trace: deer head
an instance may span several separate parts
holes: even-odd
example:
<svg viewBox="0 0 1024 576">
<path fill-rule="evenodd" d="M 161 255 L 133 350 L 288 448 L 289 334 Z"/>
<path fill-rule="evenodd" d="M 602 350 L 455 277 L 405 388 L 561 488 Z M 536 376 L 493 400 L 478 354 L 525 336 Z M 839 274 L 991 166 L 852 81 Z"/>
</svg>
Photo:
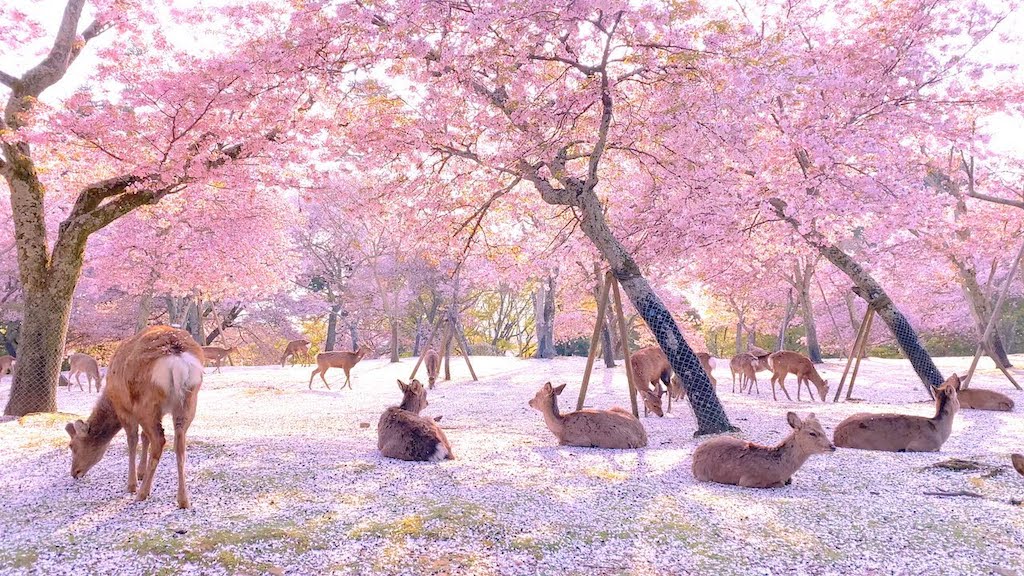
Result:
<svg viewBox="0 0 1024 576">
<path fill-rule="evenodd" d="M 110 442 L 99 442 L 89 437 L 89 424 L 80 419 L 66 425 L 66 430 L 70 437 L 70 446 L 72 454 L 71 476 L 76 479 L 80 478 L 103 457 Z"/>
<path fill-rule="evenodd" d="M 832 443 L 813 413 L 809 414 L 805 419 L 801 420 L 795 412 L 787 412 L 787 423 L 795 430 L 794 441 L 797 448 L 800 452 L 808 455 L 833 452 L 837 449 Z"/>
</svg>

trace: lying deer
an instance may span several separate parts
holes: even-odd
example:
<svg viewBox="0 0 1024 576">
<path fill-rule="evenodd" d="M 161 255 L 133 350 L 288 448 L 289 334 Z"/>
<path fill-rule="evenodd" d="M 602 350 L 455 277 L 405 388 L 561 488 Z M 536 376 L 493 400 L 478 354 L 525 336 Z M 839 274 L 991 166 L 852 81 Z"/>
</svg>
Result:
<svg viewBox="0 0 1024 576">
<path fill-rule="evenodd" d="M 98 362 L 88 354 L 74 352 L 69 355 L 70 370 L 68 375 L 69 387 L 71 378 L 75 378 L 81 391 L 83 389 L 80 379 L 82 374 L 86 374 L 88 389 L 92 393 L 93 382 L 95 381 L 96 392 L 100 392 L 101 377 Z"/>
<path fill-rule="evenodd" d="M 186 433 L 195 415 L 197 397 L 203 378 L 203 351 L 186 331 L 165 326 L 152 326 L 122 343 L 113 356 L 107 378 L 107 384 L 87 421 L 78 420 L 65 426 L 71 438 L 72 461 L 71 476 L 79 479 L 103 457 L 113 437 L 124 427 L 128 444 L 128 493 L 136 493 L 138 480 L 142 482 L 136 500 L 145 500 L 150 494 L 156 469 L 166 442 L 161 420 L 164 413 L 170 412 L 173 418 L 175 455 L 177 460 L 178 482 L 177 503 L 182 509 L 190 506 L 185 484 Z M 137 472 L 135 462 L 140 425 L 142 429 L 142 445 Z"/>
<path fill-rule="evenodd" d="M 206 362 L 215 362 L 216 364 L 215 373 L 219 373 L 222 362 L 226 357 L 230 360 L 229 355 L 238 349 L 234 346 L 227 348 L 208 346 L 203 346 L 202 350 L 205 356 Z"/>
<path fill-rule="evenodd" d="M 828 382 L 821 378 L 810 359 L 798 353 L 789 351 L 778 351 L 768 356 L 767 362 L 773 373 L 771 380 L 772 384 L 773 400 L 777 400 L 775 389 L 776 381 L 789 401 L 791 398 L 784 386 L 785 378 L 791 373 L 797 375 L 797 397 L 800 401 L 801 386 L 806 386 L 811 399 L 814 399 L 809 383 L 815 383 L 820 399 L 824 402 L 829 388 Z"/>
<path fill-rule="evenodd" d="M 663 382 L 667 390 L 671 385 L 672 369 L 663 351 L 658 346 L 652 346 L 635 351 L 630 357 L 630 361 L 637 393 L 641 396 L 644 406 L 644 415 L 647 416 L 651 411 L 660 417 L 664 416 L 661 399 L 664 394 Z"/>
<path fill-rule="evenodd" d="M 419 414 L 428 405 L 426 391 L 418 380 L 412 380 L 408 385 L 398 379 L 398 385 L 403 393 L 402 405 L 386 408 L 378 423 L 378 447 L 383 457 L 412 461 L 430 461 L 435 462 L 447 459 L 455 459 L 448 439 L 436 421 Z"/>
<path fill-rule="evenodd" d="M 11 373 L 15 364 L 16 360 L 13 356 L 8 355 L 0 356 L 0 376 Z"/>
<path fill-rule="evenodd" d="M 559 440 L 559 445 L 621 449 L 641 448 L 647 446 L 647 436 L 642 424 L 630 412 L 618 407 L 607 410 L 586 409 L 561 415 L 557 405 L 557 397 L 565 388 L 564 384 L 554 389 L 549 381 L 543 386 L 529 402 L 529 406 L 541 412 L 548 428 Z"/>
<path fill-rule="evenodd" d="M 995 411 L 1012 411 L 1014 407 L 1014 401 L 1008 396 L 1004 394 L 990 390 L 971 388 L 965 390 L 961 389 L 958 380 L 956 388 L 961 409 L 969 409 Z"/>
<path fill-rule="evenodd" d="M 836 448 L 830 441 L 813 413 L 802 421 L 794 412 L 787 412 L 787 421 L 793 429 L 792 433 L 777 446 L 771 447 L 755 444 L 729 436 L 721 436 L 705 442 L 694 451 L 692 470 L 697 481 L 737 485 L 744 487 L 763 488 L 780 487 L 791 483 L 791 477 L 811 455 L 835 452 Z"/>
<path fill-rule="evenodd" d="M 1011 454 L 1011 461 L 1016 471 L 1022 475 L 1024 475 L 1024 455 L 1018 454 Z"/>
<path fill-rule="evenodd" d="M 351 390 L 350 373 L 351 368 L 372 351 L 365 345 L 361 345 L 357 352 L 338 351 L 326 352 L 318 354 L 316 359 L 317 363 L 317 368 L 312 371 L 308 388 L 312 389 L 312 383 L 315 376 L 319 373 L 328 390 L 330 387 L 325 378 L 326 371 L 330 368 L 342 368 L 346 377 L 345 384 L 341 386 L 341 390 L 348 386 Z"/>
<path fill-rule="evenodd" d="M 291 357 L 294 365 L 296 358 L 308 359 L 309 353 L 310 341 L 303 339 L 289 341 L 285 347 L 281 362 L 282 367 L 284 367 L 289 357 Z"/>
<path fill-rule="evenodd" d="M 951 434 L 954 417 L 960 406 L 956 390 L 960 381 L 958 375 L 954 374 L 935 391 L 936 403 L 936 412 L 933 418 L 898 414 L 879 414 L 859 413 L 846 418 L 836 427 L 833 438 L 836 445 L 841 447 L 894 452 L 913 451 L 931 452 L 938 451 Z"/>
<path fill-rule="evenodd" d="M 428 374 L 428 384 L 430 389 L 433 389 L 439 372 L 440 364 L 440 358 L 437 352 L 433 349 L 428 349 L 423 356 L 423 362 Z"/>
</svg>

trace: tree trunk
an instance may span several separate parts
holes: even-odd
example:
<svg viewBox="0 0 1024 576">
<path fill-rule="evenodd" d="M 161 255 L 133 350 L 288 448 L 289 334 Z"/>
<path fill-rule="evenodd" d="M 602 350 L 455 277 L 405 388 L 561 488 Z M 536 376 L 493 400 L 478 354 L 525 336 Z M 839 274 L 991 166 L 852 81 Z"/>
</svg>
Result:
<svg viewBox="0 0 1024 576">
<path fill-rule="evenodd" d="M 418 358 L 421 354 L 422 329 L 423 317 L 418 315 L 416 322 L 414 344 L 412 355 L 413 358 Z"/>
<path fill-rule="evenodd" d="M 787 294 L 787 302 L 784 316 L 779 329 L 775 351 L 781 351 L 785 349 L 786 334 L 795 312 L 795 302 L 793 298 L 793 290 L 791 287 Z"/>
<path fill-rule="evenodd" d="M 747 333 L 747 351 L 755 347 L 756 347 L 756 340 L 757 328 L 755 324 Z"/>
<path fill-rule="evenodd" d="M 535 324 L 538 344 L 535 358 L 543 358 L 547 359 L 554 358 L 557 354 L 554 348 L 553 337 L 555 306 L 554 302 L 555 294 L 555 281 L 553 275 L 549 274 L 546 279 L 542 280 L 535 294 Z"/>
<path fill-rule="evenodd" d="M 328 317 L 327 332 L 324 347 L 324 351 L 327 352 L 334 351 L 336 343 L 337 335 L 338 313 L 341 307 L 339 304 L 333 304 Z"/>
<path fill-rule="evenodd" d="M 358 328 L 355 322 L 351 321 L 347 321 L 347 325 L 349 329 L 349 333 L 352 347 L 352 351 L 357 351 L 359 346 L 358 333 Z"/>
<path fill-rule="evenodd" d="M 976 272 L 973 267 L 966 264 L 957 259 L 954 259 L 962 289 L 968 302 L 970 311 L 977 330 L 979 339 L 983 337 L 988 322 L 992 312 L 989 298 L 978 282 Z M 984 345 L 984 349 L 997 366 L 1004 368 L 1012 367 L 998 330 L 993 330 Z"/>
<path fill-rule="evenodd" d="M 813 271 L 809 269 L 805 271 L 804 283 L 800 292 L 801 309 L 803 322 L 805 329 L 806 346 L 808 352 L 808 356 L 813 363 L 818 364 L 822 363 L 822 358 L 820 346 L 818 341 L 815 321 L 809 286 Z"/>
<path fill-rule="evenodd" d="M 603 360 L 606 368 L 612 368 L 616 366 L 615 357 L 609 325 L 612 315 L 606 313 L 604 323 L 601 329 L 601 341 Z M 593 288 L 593 294 L 596 302 L 599 300 L 603 275 L 602 276 L 600 264 L 595 261 L 593 265 L 593 271 L 596 282 Z"/>
<path fill-rule="evenodd" d="M 73 289 L 69 291 L 64 289 L 46 287 L 39 293 L 26 286 L 25 293 L 24 314 L 19 338 L 18 351 L 9 398 L 5 408 L 5 415 L 21 416 L 35 412 L 53 412 L 57 411 L 56 398 L 56 388 L 64 355 L 64 347 L 72 301 Z"/>
<path fill-rule="evenodd" d="M 398 363 L 400 359 L 399 356 L 399 344 L 398 340 L 399 330 L 398 321 L 394 318 L 390 318 L 391 338 L 391 360 L 390 358 L 391 363 Z"/>
<path fill-rule="evenodd" d="M 778 199 L 772 199 L 770 202 L 779 217 L 785 220 L 801 234 L 807 242 L 852 280 L 857 288 L 857 294 L 876 310 L 879 315 L 893 333 L 902 352 L 910 361 L 917 375 L 925 385 L 929 395 L 933 395 L 932 390 L 942 385 L 944 379 L 927 352 L 920 343 L 916 332 L 875 279 L 840 248 L 830 243 L 815 231 L 801 232 L 800 222 L 785 213 L 786 203 Z"/>
<path fill-rule="evenodd" d="M 141 332 L 148 325 L 150 316 L 152 312 L 153 295 L 153 291 L 148 291 L 141 296 L 136 322 L 135 329 L 136 333 Z"/>
<path fill-rule="evenodd" d="M 744 328 L 742 316 L 740 316 L 737 322 L 735 338 L 735 356 L 743 352 L 743 337 Z"/>
</svg>

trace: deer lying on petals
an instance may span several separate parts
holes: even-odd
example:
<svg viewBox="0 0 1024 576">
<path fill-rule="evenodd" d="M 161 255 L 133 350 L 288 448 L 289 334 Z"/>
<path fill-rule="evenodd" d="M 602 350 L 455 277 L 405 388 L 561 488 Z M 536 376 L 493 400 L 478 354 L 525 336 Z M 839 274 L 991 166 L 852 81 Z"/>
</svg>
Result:
<svg viewBox="0 0 1024 576">
<path fill-rule="evenodd" d="M 438 461 L 455 458 L 449 442 L 441 428 L 434 420 L 420 415 L 421 411 L 428 405 L 426 391 L 418 380 L 412 380 L 408 385 L 398 379 L 398 385 L 403 393 L 402 405 L 387 408 L 380 418 L 378 425 L 378 446 L 383 457 L 412 461 Z"/>
<path fill-rule="evenodd" d="M 757 488 L 779 487 L 791 483 L 791 477 L 811 455 L 835 452 L 836 447 L 830 441 L 813 413 L 802 421 L 794 412 L 788 412 L 787 421 L 794 431 L 776 447 L 768 447 L 741 440 L 730 436 L 723 436 L 706 441 L 695 450 L 693 457 L 692 471 L 697 480 Z"/>
<path fill-rule="evenodd" d="M 954 418 L 960 406 L 956 389 L 960 382 L 959 377 L 955 373 L 935 391 L 936 403 L 935 417 L 927 417 L 896 414 L 879 414 L 859 413 L 846 418 L 836 427 L 833 438 L 836 445 L 841 447 L 894 452 L 915 451 L 927 452 L 938 451 L 951 434 Z"/>
<path fill-rule="evenodd" d="M 328 390 L 330 387 L 325 378 L 326 371 L 331 368 L 339 368 L 343 369 L 346 378 L 345 383 L 340 387 L 343 389 L 347 386 L 351 389 L 350 371 L 361 359 L 371 352 L 369 347 L 362 345 L 357 352 L 338 351 L 326 352 L 318 354 L 316 359 L 317 363 L 317 368 L 312 371 L 308 388 L 312 389 L 312 381 L 318 373 Z"/>
<path fill-rule="evenodd" d="M 671 387 L 672 369 L 663 351 L 658 346 L 652 346 L 635 351 L 630 357 L 630 361 L 637 393 L 641 396 L 644 406 L 644 414 L 646 417 L 650 411 L 660 417 L 664 416 L 661 399 L 665 391 Z M 664 383 L 665 389 L 661 388 Z"/>
<path fill-rule="evenodd" d="M 163 414 L 170 412 L 173 418 L 175 455 L 177 460 L 178 486 L 177 501 L 179 507 L 186 508 L 190 505 L 185 483 L 186 434 L 195 414 L 197 398 L 203 377 L 203 351 L 186 331 L 165 326 L 152 326 L 122 343 L 113 356 L 107 378 L 107 384 L 87 421 L 80 420 L 67 424 L 66 429 L 71 438 L 72 461 L 71 474 L 76 479 L 80 478 L 103 457 L 113 437 L 124 427 L 128 443 L 128 492 L 136 493 L 138 480 L 142 482 L 136 500 L 145 500 L 150 494 L 156 469 L 166 443 L 162 421 Z M 137 472 L 135 462 L 140 425 L 142 429 L 142 446 Z"/>
<path fill-rule="evenodd" d="M 987 410 L 990 411 L 1012 411 L 1014 407 L 1014 401 L 1008 396 L 1004 394 L 990 390 L 973 388 L 965 389 L 961 389 L 958 380 L 956 388 L 961 409 Z"/>
<path fill-rule="evenodd" d="M 559 445 L 621 449 L 641 448 L 647 446 L 647 435 L 642 423 L 629 412 L 618 407 L 607 410 L 586 409 L 565 414 L 560 413 L 557 404 L 557 397 L 565 388 L 564 384 L 554 389 L 548 381 L 529 402 L 529 406 L 541 412 L 548 428 L 559 440 Z"/>
<path fill-rule="evenodd" d="M 1019 474 L 1024 475 L 1024 455 L 1018 454 L 1011 454 L 1011 460 L 1012 464 L 1015 469 Z"/>
</svg>

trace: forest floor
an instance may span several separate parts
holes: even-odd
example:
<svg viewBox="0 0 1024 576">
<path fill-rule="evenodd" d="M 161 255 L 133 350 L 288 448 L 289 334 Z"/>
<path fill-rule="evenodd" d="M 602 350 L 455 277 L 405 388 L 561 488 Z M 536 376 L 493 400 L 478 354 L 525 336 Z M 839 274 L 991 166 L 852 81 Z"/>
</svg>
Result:
<svg viewBox="0 0 1024 576">
<path fill-rule="evenodd" d="M 338 390 L 344 374 L 329 372 L 333 390 L 307 388 L 310 367 L 225 367 L 220 375 L 208 368 L 188 446 L 188 482 L 193 509 L 176 509 L 173 451 L 164 452 L 150 500 L 137 504 L 125 490 L 126 450 L 123 434 L 116 437 L 105 458 L 80 481 L 71 479 L 65 422 L 88 414 L 96 394 L 59 389 L 59 412 L 0 422 L 0 574 L 552 574 L 999 574 L 1024 574 L 1024 479 L 1009 467 L 1009 453 L 1024 451 L 1024 400 L 985 359 L 974 385 L 1006 392 L 1018 403 L 1014 413 L 961 411 L 942 453 L 906 454 L 846 450 L 811 458 L 785 488 L 761 490 L 694 482 L 690 469 L 695 423 L 688 405 L 674 405 L 674 414 L 643 419 L 651 444 L 646 450 L 622 451 L 561 447 L 527 403 L 543 382 L 569 383 L 560 403 L 563 410 L 573 407 L 584 365 L 582 357 L 544 360 L 473 357 L 480 382 L 471 382 L 463 361 L 453 359 L 453 379 L 430 392 L 426 415 L 439 415 L 458 459 L 436 465 L 381 459 L 377 450 L 376 424 L 382 409 L 401 400 L 395 379 L 408 377 L 413 361 L 366 360 L 353 369 L 353 390 Z M 765 372 L 761 376 L 760 396 L 731 394 L 727 363 L 719 361 L 715 372 L 726 411 L 747 439 L 772 445 L 787 435 L 786 411 L 815 412 L 828 432 L 854 411 L 894 411 L 931 416 L 934 408 L 906 361 L 867 359 L 853 395 L 865 401 L 833 404 L 773 401 Z M 623 367 L 595 369 L 587 404 L 594 407 L 629 406 Z M 952 457 L 978 462 L 977 470 L 950 470 L 933 466 Z M 965 373 L 969 358 L 938 358 L 941 371 Z M 835 386 L 843 361 L 830 359 L 821 370 Z M 6 401 L 9 376 L 0 383 L 0 401 Z M 941 492 L 971 492 L 981 497 L 934 495 Z"/>
</svg>

